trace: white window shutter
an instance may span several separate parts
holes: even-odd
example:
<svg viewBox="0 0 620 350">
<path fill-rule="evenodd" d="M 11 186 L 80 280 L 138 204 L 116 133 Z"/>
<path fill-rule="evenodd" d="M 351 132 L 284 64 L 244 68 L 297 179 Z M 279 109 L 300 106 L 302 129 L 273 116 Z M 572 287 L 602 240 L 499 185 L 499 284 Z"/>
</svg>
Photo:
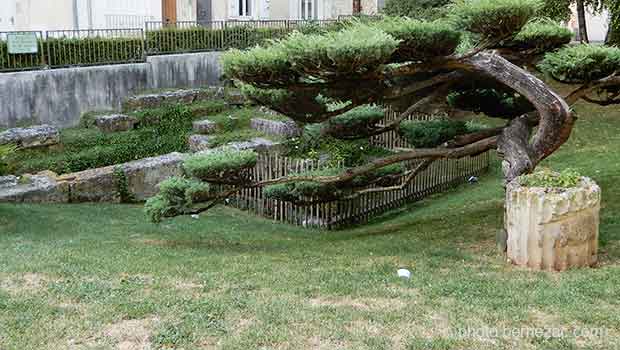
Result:
<svg viewBox="0 0 620 350">
<path fill-rule="evenodd" d="M 289 18 L 295 20 L 300 18 L 300 12 L 301 0 L 289 0 L 289 12 L 290 10 Z"/>
<path fill-rule="evenodd" d="M 237 0 L 228 0 L 229 2 L 229 14 L 228 16 L 229 18 L 234 17 L 238 17 L 239 15 L 239 11 L 238 7 L 239 1 Z"/>
</svg>

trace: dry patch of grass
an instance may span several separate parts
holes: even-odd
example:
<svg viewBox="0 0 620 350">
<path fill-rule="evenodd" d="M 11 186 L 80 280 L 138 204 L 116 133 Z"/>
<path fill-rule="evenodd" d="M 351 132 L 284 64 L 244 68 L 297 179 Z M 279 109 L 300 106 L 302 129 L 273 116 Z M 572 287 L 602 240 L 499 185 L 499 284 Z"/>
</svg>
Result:
<svg viewBox="0 0 620 350">
<path fill-rule="evenodd" d="M 148 319 L 132 320 L 124 320 L 117 323 L 108 325 L 103 331 L 102 334 L 106 341 L 107 342 L 112 342 L 117 350 L 141 350 L 150 349 L 150 338 L 155 327 L 159 323 L 159 319 L 155 318 L 146 318 Z"/>
<path fill-rule="evenodd" d="M 46 288 L 49 283 L 54 281 L 54 279 L 46 274 L 36 273 L 26 273 L 22 274 L 4 275 L 0 281 L 0 288 L 11 294 L 16 295 L 24 293 L 36 293 Z"/>
</svg>

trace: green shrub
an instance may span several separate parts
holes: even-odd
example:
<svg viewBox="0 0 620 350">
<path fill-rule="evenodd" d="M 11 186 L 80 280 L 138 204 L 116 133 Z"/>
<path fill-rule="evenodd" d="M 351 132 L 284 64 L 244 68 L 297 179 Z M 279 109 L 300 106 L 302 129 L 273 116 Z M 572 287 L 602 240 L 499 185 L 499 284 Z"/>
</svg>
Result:
<svg viewBox="0 0 620 350">
<path fill-rule="evenodd" d="M 468 131 L 466 123 L 467 122 L 447 119 L 439 119 L 428 121 L 408 121 L 401 123 L 399 130 L 400 135 L 408 141 L 412 146 L 419 148 L 431 148 L 436 147 L 452 139 L 457 135 L 466 134 Z"/>
<path fill-rule="evenodd" d="M 395 38 L 400 41 L 398 49 L 395 53 L 395 60 L 404 61 L 434 59 L 438 57 L 451 55 L 459 45 L 461 40 L 461 33 L 453 28 L 453 26 L 446 22 L 427 22 L 402 18 L 388 18 L 376 23 L 378 27 Z"/>
<path fill-rule="evenodd" d="M 616 72 L 620 71 L 620 48 L 610 47 L 598 45 L 577 45 L 567 47 L 556 52 L 548 53 L 538 67 L 543 72 L 560 81 L 574 83 L 581 83 L 601 79 L 606 77 Z"/>
<path fill-rule="evenodd" d="M 331 118 L 327 123 L 330 134 L 337 138 L 340 137 L 358 136 L 363 137 L 366 131 L 372 129 L 375 125 L 383 120 L 385 116 L 385 112 L 383 108 L 375 105 L 368 105 L 357 107 L 339 116 Z"/>
<path fill-rule="evenodd" d="M 448 5 L 453 1 L 451 0 L 387 0 L 383 10 L 385 14 L 392 16 L 404 16 L 412 18 L 428 20 L 432 20 L 440 18 L 446 15 Z"/>
<path fill-rule="evenodd" d="M 249 83 L 254 82 L 259 83 L 269 81 L 293 82 L 297 76 L 291 69 L 291 65 L 286 53 L 280 44 L 273 44 L 270 48 L 258 47 L 245 51 L 234 49 L 225 52 L 222 56 L 222 63 L 224 76 L 241 80 Z M 247 93 L 251 91 L 243 91 Z"/>
<path fill-rule="evenodd" d="M 176 216 L 190 211 L 194 205 L 205 202 L 214 198 L 209 184 L 195 180 L 174 177 L 161 182 L 158 186 L 160 191 L 157 195 L 149 199 L 145 205 L 145 210 L 147 214 L 153 222 L 159 222 L 165 217 Z"/>
<path fill-rule="evenodd" d="M 254 28 L 242 25 L 236 26 L 231 25 L 223 29 L 213 29 L 205 27 L 181 28 L 169 27 L 154 31 L 147 31 L 146 37 L 149 53 L 160 53 L 187 52 L 211 50 L 222 50 L 234 48 L 239 49 L 244 49 L 258 45 L 263 45 L 273 40 L 285 37 L 291 31 L 286 28 Z"/>
<path fill-rule="evenodd" d="M 510 38 L 521 30 L 529 20 L 535 16 L 542 5 L 541 1 L 537 0 L 457 0 L 452 7 L 450 12 L 450 16 L 456 25 L 468 31 L 479 35 L 484 39 L 497 39 Z"/>
<path fill-rule="evenodd" d="M 239 151 L 227 148 L 221 151 L 204 154 L 195 155 L 185 160 L 183 167 L 186 173 L 190 176 L 204 181 L 219 182 L 218 179 L 225 183 L 229 181 L 236 182 L 242 176 L 242 172 L 255 166 L 257 161 L 257 154 L 253 151 L 249 150 L 243 151 Z"/>
<path fill-rule="evenodd" d="M 511 119 L 534 110 L 534 108 L 530 102 L 521 95 L 509 90 L 487 87 L 478 88 L 473 87 L 471 88 L 464 88 L 448 95 L 447 100 L 448 104 L 452 107 L 477 113 L 483 113 L 488 116 L 494 118 L 498 118 Z"/>
<path fill-rule="evenodd" d="M 398 41 L 380 29 L 359 23 L 340 31 L 319 35 L 308 35 L 296 32 L 266 48 L 256 47 L 248 51 L 232 50 L 223 55 L 222 59 L 224 72 L 227 77 L 242 80 L 246 82 L 260 84 L 270 82 L 278 82 L 285 83 L 295 81 L 301 73 L 315 76 L 323 74 L 334 74 L 347 75 L 364 73 L 382 63 L 387 62 L 398 46 Z"/>
<path fill-rule="evenodd" d="M 45 41 L 45 56 L 47 60 L 47 64 L 54 67 L 62 66 L 85 65 L 92 65 L 112 63 L 141 62 L 145 60 L 144 41 L 140 38 L 113 38 L 94 37 L 90 38 L 70 39 L 72 38 L 50 38 Z"/>
<path fill-rule="evenodd" d="M 536 20 L 528 23 L 515 37 L 507 46 L 512 46 L 521 49 L 534 49 L 538 52 L 546 52 L 558 48 L 571 42 L 574 35 L 572 31 L 559 23 L 547 20 Z"/>
<path fill-rule="evenodd" d="M 13 145 L 0 145 L 0 176 L 7 175 L 8 171 L 8 169 L 7 158 L 11 155 L 16 151 L 16 147 Z"/>
<path fill-rule="evenodd" d="M 528 187 L 562 188 L 572 188 L 578 186 L 582 178 L 582 177 L 579 173 L 572 169 L 566 169 L 558 173 L 548 169 L 544 169 L 528 175 L 523 175 L 518 178 L 519 183 L 523 186 Z"/>
<path fill-rule="evenodd" d="M 287 39 L 280 41 L 276 47 L 278 51 L 282 50 L 289 60 L 293 70 L 314 75 L 319 74 L 334 74 L 347 75 L 364 73 L 382 63 L 387 62 L 398 46 L 399 41 L 383 31 L 375 27 L 359 23 L 338 32 L 332 32 L 322 35 L 305 35 L 295 31 Z"/>
</svg>

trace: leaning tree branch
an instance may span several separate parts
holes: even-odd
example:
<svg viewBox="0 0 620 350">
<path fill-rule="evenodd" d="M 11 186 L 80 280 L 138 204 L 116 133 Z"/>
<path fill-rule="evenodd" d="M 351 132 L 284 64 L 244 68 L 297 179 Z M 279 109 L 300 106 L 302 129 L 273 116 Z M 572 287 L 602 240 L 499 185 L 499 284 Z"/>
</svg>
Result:
<svg viewBox="0 0 620 350">
<path fill-rule="evenodd" d="M 616 73 L 605 78 L 595 81 L 587 83 L 581 86 L 564 98 L 569 105 L 573 105 L 581 99 L 587 98 L 587 95 L 594 91 L 604 88 L 617 86 L 620 87 L 620 77 Z"/>
<path fill-rule="evenodd" d="M 417 159 L 438 159 L 442 158 L 451 159 L 458 159 L 479 154 L 497 147 L 497 136 L 493 136 L 473 143 L 468 145 L 452 149 L 443 147 L 439 148 L 410 150 L 374 160 L 371 162 L 361 166 L 349 169 L 339 175 L 329 176 L 286 176 L 275 179 L 260 181 L 249 184 L 244 188 L 264 187 L 264 186 L 297 182 L 307 181 L 325 184 L 332 184 L 345 183 L 357 177 L 385 167 L 391 165 Z"/>
<path fill-rule="evenodd" d="M 364 194 L 373 193 L 377 193 L 401 190 L 407 186 L 422 172 L 435 162 L 439 158 L 428 158 L 423 161 L 414 169 L 408 173 L 403 181 L 398 185 L 386 187 L 371 188 L 355 192 L 355 193 L 349 196 L 345 197 L 345 199 L 353 199 L 358 197 Z"/>
</svg>

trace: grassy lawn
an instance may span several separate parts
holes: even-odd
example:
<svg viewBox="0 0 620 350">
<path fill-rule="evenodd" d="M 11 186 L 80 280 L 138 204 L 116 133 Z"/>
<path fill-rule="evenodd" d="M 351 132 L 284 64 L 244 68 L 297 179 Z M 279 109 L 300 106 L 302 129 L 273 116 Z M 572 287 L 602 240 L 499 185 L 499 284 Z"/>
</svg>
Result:
<svg viewBox="0 0 620 350">
<path fill-rule="evenodd" d="M 559 169 L 572 167 L 597 180 L 603 188 L 604 203 L 602 212 L 600 266 L 595 269 L 574 270 L 563 273 L 531 272 L 510 266 L 494 247 L 494 234 L 501 227 L 503 190 L 498 170 L 484 177 L 477 186 L 465 186 L 381 217 L 369 225 L 338 232 L 315 231 L 278 224 L 223 207 L 198 219 L 179 218 L 157 226 L 147 222 L 140 206 L 92 205 L 0 205 L 0 349 L 180 348 L 193 349 L 617 349 L 620 342 L 620 130 L 620 111 L 579 106 L 580 120 L 571 141 L 546 164 Z M 451 333 L 468 328 L 492 327 L 510 330 L 525 327 L 563 328 L 568 331 L 561 339 L 532 334 L 528 337 L 494 336 L 480 332 L 473 337 L 450 337 Z M 571 330 L 603 329 L 604 337 L 573 336 Z M 413 271 L 411 280 L 398 280 L 396 270 L 403 266 Z"/>
</svg>

